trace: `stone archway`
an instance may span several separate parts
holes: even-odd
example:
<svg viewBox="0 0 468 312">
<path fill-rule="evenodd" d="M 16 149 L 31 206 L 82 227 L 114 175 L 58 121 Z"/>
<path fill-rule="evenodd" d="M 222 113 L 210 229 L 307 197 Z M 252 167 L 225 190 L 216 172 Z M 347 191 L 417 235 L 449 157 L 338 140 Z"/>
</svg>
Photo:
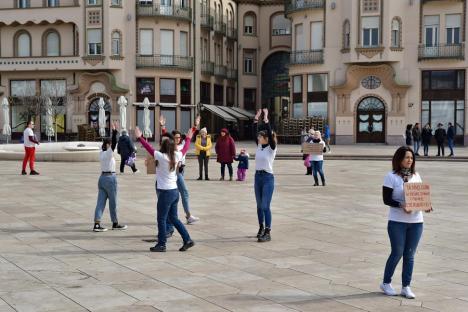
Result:
<svg viewBox="0 0 468 312">
<path fill-rule="evenodd" d="M 356 143 L 385 143 L 386 110 L 384 102 L 379 97 L 373 96 L 367 96 L 360 100 L 356 108 Z"/>
</svg>

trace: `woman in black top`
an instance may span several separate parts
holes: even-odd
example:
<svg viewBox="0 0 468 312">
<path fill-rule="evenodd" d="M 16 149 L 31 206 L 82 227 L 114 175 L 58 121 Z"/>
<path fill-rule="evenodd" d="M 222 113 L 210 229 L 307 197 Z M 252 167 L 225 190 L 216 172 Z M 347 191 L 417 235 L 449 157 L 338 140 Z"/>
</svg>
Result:
<svg viewBox="0 0 468 312">
<path fill-rule="evenodd" d="M 412 143 L 412 124 L 408 124 L 406 128 L 405 135 L 406 141 L 406 145 L 410 147 L 411 147 Z"/>
<path fill-rule="evenodd" d="M 430 143 L 432 138 L 432 130 L 430 124 L 431 123 L 427 123 L 423 129 L 421 134 L 423 147 L 424 149 L 424 156 L 428 156 L 428 152 Z"/>
</svg>

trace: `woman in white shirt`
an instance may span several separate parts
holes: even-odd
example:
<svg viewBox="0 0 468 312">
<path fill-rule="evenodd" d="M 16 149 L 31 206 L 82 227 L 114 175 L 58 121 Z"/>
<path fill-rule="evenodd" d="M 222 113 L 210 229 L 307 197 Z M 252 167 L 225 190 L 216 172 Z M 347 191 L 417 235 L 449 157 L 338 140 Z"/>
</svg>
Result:
<svg viewBox="0 0 468 312">
<path fill-rule="evenodd" d="M 166 252 L 166 247 L 167 219 L 177 229 L 183 240 L 183 245 L 178 251 L 185 251 L 195 245 L 184 225 L 178 218 L 177 208 L 179 199 L 179 192 L 177 186 L 177 174 L 182 158 L 182 153 L 178 152 L 174 140 L 164 136 L 161 142 L 160 151 L 155 151 L 151 145 L 143 138 L 140 129 L 136 126 L 135 131 L 136 137 L 151 156 L 152 154 L 157 162 L 156 172 L 157 198 L 158 243 L 149 249 L 154 252 Z"/>
<path fill-rule="evenodd" d="M 421 211 L 413 211 L 406 209 L 404 191 L 404 183 L 417 183 L 422 181 L 415 169 L 415 162 L 414 153 L 410 147 L 404 146 L 398 149 L 394 154 L 392 164 L 393 170 L 386 175 L 383 186 L 383 198 L 384 204 L 390 207 L 388 219 L 389 219 L 387 228 L 391 246 L 391 253 L 386 263 L 383 282 L 380 286 L 381 290 L 387 295 L 393 296 L 398 295 L 391 284 L 392 277 L 397 266 L 403 256 L 402 288 L 401 295 L 413 300 L 415 296 L 410 287 L 414 263 L 414 256 L 423 231 L 423 216 Z"/>
<path fill-rule="evenodd" d="M 115 122 L 112 126 L 112 137 L 110 141 L 108 138 L 103 139 L 102 149 L 99 156 L 101 169 L 101 175 L 98 182 L 98 190 L 99 188 L 97 203 L 95 211 L 95 223 L 93 229 L 94 232 L 102 232 L 107 231 L 107 228 L 101 226 L 101 220 L 103 212 L 105 208 L 107 199 L 109 199 L 109 207 L 112 223 L 112 230 L 126 230 L 128 225 L 122 225 L 118 223 L 117 212 L 117 179 L 115 173 L 115 163 L 114 152 L 117 142 L 117 133 Z"/>
<path fill-rule="evenodd" d="M 270 207 L 274 188 L 273 164 L 277 150 L 277 143 L 275 134 L 272 132 L 268 118 L 268 109 L 263 109 L 263 119 L 264 123 L 261 130 L 258 126 L 258 121 L 262 113 L 262 110 L 258 110 L 254 122 L 255 139 L 257 146 L 255 157 L 255 163 L 256 169 L 254 185 L 257 208 L 257 212 L 259 224 L 259 230 L 257 234 L 258 242 L 266 242 L 271 240 L 271 224 L 272 220 Z"/>
<path fill-rule="evenodd" d="M 326 185 L 325 180 L 325 178 L 323 170 L 323 154 L 317 154 L 313 155 L 310 155 L 310 160 L 313 173 L 314 181 L 314 186 L 318 186 L 319 184 L 318 178 L 318 174 L 320 174 L 322 185 L 324 186 Z M 310 137 L 307 141 L 307 143 L 316 144 L 322 145 L 321 146 L 322 152 L 326 145 L 322 138 L 320 131 L 315 131 L 312 137 Z"/>
</svg>

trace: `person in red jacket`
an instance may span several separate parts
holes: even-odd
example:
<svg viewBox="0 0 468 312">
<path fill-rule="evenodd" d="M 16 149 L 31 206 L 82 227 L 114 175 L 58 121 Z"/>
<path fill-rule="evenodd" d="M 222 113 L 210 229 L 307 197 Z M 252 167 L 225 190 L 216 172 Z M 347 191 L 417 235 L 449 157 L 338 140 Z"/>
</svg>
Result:
<svg viewBox="0 0 468 312">
<path fill-rule="evenodd" d="M 223 128 L 220 133 L 220 135 L 216 142 L 215 148 L 217 156 L 217 160 L 221 165 L 221 176 L 220 181 L 223 181 L 225 176 L 225 170 L 226 164 L 229 171 L 230 181 L 234 180 L 233 179 L 233 169 L 232 165 L 233 161 L 236 156 L 236 152 L 235 145 L 233 138 L 230 136 L 229 131 L 225 128 Z"/>
</svg>

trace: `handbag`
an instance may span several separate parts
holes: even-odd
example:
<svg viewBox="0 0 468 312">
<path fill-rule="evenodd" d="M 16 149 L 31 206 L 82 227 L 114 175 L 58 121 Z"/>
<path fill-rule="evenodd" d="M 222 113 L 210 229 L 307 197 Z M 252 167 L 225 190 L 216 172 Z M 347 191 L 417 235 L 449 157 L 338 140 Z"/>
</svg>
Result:
<svg viewBox="0 0 468 312">
<path fill-rule="evenodd" d="M 308 154 L 304 160 L 304 166 L 308 168 L 311 166 L 310 158 L 310 154 L 309 156 Z"/>
<path fill-rule="evenodd" d="M 134 151 L 127 159 L 125 162 L 126 165 L 131 167 L 132 166 L 135 164 L 136 158 L 136 154 Z"/>
</svg>

